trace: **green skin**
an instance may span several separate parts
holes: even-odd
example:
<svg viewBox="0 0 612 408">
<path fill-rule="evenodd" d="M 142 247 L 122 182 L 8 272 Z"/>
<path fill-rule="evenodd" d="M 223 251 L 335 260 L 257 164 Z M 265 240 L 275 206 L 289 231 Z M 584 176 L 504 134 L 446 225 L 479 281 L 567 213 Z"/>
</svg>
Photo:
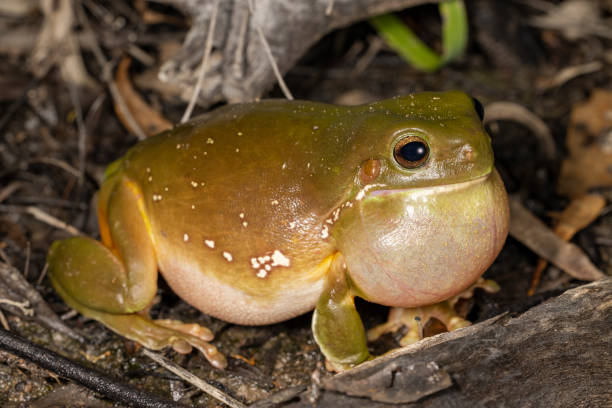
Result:
<svg viewBox="0 0 612 408">
<path fill-rule="evenodd" d="M 315 308 L 312 331 L 326 359 L 342 370 L 369 358 L 363 326 L 354 306 L 354 296 L 389 306 L 416 307 L 443 301 L 467 288 L 485 271 L 500 251 L 508 231 L 508 209 L 506 191 L 493 166 L 492 148 L 470 97 L 460 92 L 414 94 L 351 108 L 303 101 L 269 101 L 229 106 L 141 142 L 108 168 L 100 193 L 98 211 L 102 243 L 82 236 L 55 242 L 48 254 L 49 275 L 55 288 L 71 307 L 104 323 L 113 330 L 154 350 L 169 345 L 184 353 L 195 345 L 216 367 L 224 367 L 225 359 L 209 342 L 213 335 L 203 327 L 172 321 L 152 321 L 143 312 L 151 303 L 156 292 L 158 269 L 177 294 L 205 313 L 237 324 L 268 324 L 285 320 Z M 395 160 L 393 152 L 397 142 L 407 136 L 419 136 L 430 147 L 427 161 L 417 168 L 405 168 Z"/>
</svg>

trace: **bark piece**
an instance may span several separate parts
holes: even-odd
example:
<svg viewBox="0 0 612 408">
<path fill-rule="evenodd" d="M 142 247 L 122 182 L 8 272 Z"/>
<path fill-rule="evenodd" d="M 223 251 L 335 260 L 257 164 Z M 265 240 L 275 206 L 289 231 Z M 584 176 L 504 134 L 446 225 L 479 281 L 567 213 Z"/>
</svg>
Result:
<svg viewBox="0 0 612 408">
<path fill-rule="evenodd" d="M 261 28 L 281 73 L 286 73 L 308 49 L 312 45 L 323 36 L 334 29 L 380 14 L 428 3 L 436 3 L 436 0 L 334 0 L 330 13 L 326 13 L 333 0 L 259 0 L 255 2 L 255 13 L 250 15 L 247 0 L 229 0 L 220 2 L 214 36 L 214 49 L 209 62 L 199 101 L 204 107 L 221 101 L 238 102 L 251 101 L 263 95 L 275 82 L 273 72 L 256 29 L 257 25 Z M 196 84 L 199 65 L 201 61 L 214 0 L 155 0 L 159 2 L 172 5 L 191 17 L 193 23 L 180 52 L 161 67 L 160 79 L 191 91 Z M 185 97 L 192 92 L 184 92 Z"/>
<path fill-rule="evenodd" d="M 333 383 L 335 392 L 325 388 L 320 391 L 317 407 L 388 407 L 389 405 L 366 398 L 347 395 L 345 389 L 364 389 L 363 380 L 382 372 L 390 366 L 404 368 L 434 362 L 452 378 L 453 386 L 419 400 L 418 407 L 517 407 L 521 406 L 546 407 L 607 407 L 612 399 L 612 379 L 609 374 L 612 366 L 612 277 L 570 290 L 531 309 L 516 318 L 505 315 L 459 330 L 434 336 L 393 352 L 323 381 L 324 388 Z M 280 406 L 287 407 L 312 407 L 309 397 L 312 393 L 308 391 L 301 394 L 299 399 Z M 371 388 L 373 394 L 386 391 Z"/>
</svg>

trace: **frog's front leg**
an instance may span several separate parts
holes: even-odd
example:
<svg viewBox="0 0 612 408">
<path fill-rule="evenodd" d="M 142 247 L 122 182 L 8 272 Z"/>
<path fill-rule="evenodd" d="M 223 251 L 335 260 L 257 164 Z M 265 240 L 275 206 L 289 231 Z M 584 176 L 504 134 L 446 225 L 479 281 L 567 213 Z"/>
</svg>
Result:
<svg viewBox="0 0 612 408">
<path fill-rule="evenodd" d="M 369 358 L 369 353 L 366 342 L 365 330 L 354 303 L 354 294 L 350 284 L 343 255 L 336 253 L 328 271 L 325 288 L 317 304 L 313 315 L 312 328 L 315 339 L 327 360 L 327 367 L 332 371 L 341 371 L 360 363 Z"/>
<path fill-rule="evenodd" d="M 389 316 L 387 322 L 368 330 L 367 337 L 368 341 L 376 341 L 382 334 L 394 332 L 405 326 L 408 329 L 399 342 L 402 347 L 416 342 L 422 339 L 422 329 L 429 320 L 433 318 L 438 320 L 450 331 L 471 325 L 471 322 L 458 315 L 455 309 L 456 303 L 461 299 L 468 299 L 472 297 L 475 289 L 480 288 L 490 293 L 498 292 L 499 286 L 493 281 L 480 278 L 477 281 L 464 291 L 445 301 L 430 305 L 412 308 L 406 308 L 394 307 L 390 309 Z"/>
<path fill-rule="evenodd" d="M 188 353 L 193 346 L 200 350 L 215 367 L 225 367 L 225 358 L 208 341 L 214 337 L 209 330 L 196 324 L 185 324 L 181 322 L 166 320 L 152 321 L 143 310 L 151 304 L 157 288 L 157 262 L 154 247 L 148 232 L 148 225 L 139 189 L 127 179 L 120 179 L 102 189 L 100 197 L 100 225 L 104 244 L 86 237 L 75 237 L 56 242 L 52 245 L 47 258 L 49 266 L 49 277 L 54 287 L 67 304 L 84 315 L 100 321 L 112 330 L 151 349 L 159 349 L 171 345 L 177 352 Z"/>
</svg>

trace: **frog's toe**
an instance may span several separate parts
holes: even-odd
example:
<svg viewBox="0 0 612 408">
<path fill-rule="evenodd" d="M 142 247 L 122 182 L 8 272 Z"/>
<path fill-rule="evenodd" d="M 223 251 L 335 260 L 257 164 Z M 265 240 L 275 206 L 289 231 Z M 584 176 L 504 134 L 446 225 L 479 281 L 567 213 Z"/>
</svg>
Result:
<svg viewBox="0 0 612 408">
<path fill-rule="evenodd" d="M 208 342 L 214 338 L 213 333 L 207 328 L 195 323 L 185 323 L 175 320 L 161 319 L 152 321 L 153 324 L 160 326 L 168 331 L 169 337 L 160 337 L 160 348 L 170 345 L 177 352 L 183 354 L 190 353 L 193 346 L 200 351 L 213 366 L 221 369 L 227 367 L 227 362 L 225 356 L 218 351 L 216 347 Z"/>
<path fill-rule="evenodd" d="M 394 333 L 403 327 L 406 327 L 406 332 L 398 343 L 402 346 L 414 343 L 423 338 L 423 327 L 433 318 L 442 323 L 448 331 L 456 330 L 471 325 L 471 322 L 458 315 L 454 308 L 457 302 L 461 299 L 468 299 L 472 297 L 475 289 L 480 288 L 490 293 L 494 293 L 498 291 L 499 287 L 495 281 L 479 278 L 474 284 L 464 291 L 445 301 L 431 305 L 414 308 L 391 308 L 387 322 L 370 329 L 367 333 L 367 337 L 370 342 L 374 341 L 384 334 L 389 333 Z"/>
<path fill-rule="evenodd" d="M 225 368 L 227 364 L 225 357 L 212 345 L 208 341 L 213 340 L 213 333 L 208 329 L 195 323 L 189 324 L 174 320 L 152 320 L 143 313 L 133 314 L 111 314 L 84 308 L 82 313 L 103 323 L 113 331 L 152 350 L 158 350 L 171 346 L 175 351 L 185 354 L 190 352 L 193 346 L 200 351 L 213 366 L 219 368 Z"/>
<path fill-rule="evenodd" d="M 213 333 L 207 328 L 196 323 L 184 323 L 180 321 L 176 320 L 166 319 L 161 319 L 157 320 L 154 320 L 154 323 L 172 330 L 175 330 L 199 338 L 204 341 L 211 341 L 214 337 Z"/>
</svg>

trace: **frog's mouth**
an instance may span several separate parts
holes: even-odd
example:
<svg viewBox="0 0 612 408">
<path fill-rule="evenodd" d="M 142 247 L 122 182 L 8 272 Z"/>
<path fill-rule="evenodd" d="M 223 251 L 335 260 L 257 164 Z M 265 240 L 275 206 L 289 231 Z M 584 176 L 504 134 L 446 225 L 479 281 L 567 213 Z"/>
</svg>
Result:
<svg viewBox="0 0 612 408">
<path fill-rule="evenodd" d="M 422 196 L 434 194 L 443 194 L 466 189 L 484 182 L 494 173 L 492 171 L 486 174 L 463 182 L 439 185 L 424 187 L 392 189 L 387 189 L 373 190 L 366 193 L 371 197 L 381 197 L 401 193 L 408 193 L 411 195 L 415 195 Z M 375 188 L 375 185 L 371 186 Z"/>
</svg>

